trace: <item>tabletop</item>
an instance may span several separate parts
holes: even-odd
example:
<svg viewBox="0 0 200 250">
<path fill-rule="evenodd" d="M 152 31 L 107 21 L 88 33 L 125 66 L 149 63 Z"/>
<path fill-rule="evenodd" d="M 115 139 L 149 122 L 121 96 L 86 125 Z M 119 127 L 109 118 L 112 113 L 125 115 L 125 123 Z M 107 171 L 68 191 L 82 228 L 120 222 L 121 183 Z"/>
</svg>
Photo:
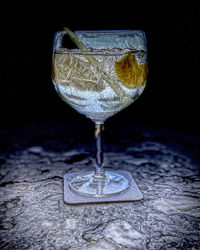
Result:
<svg viewBox="0 0 200 250">
<path fill-rule="evenodd" d="M 50 124 L 28 124 L 11 131 L 1 130 L 0 181 L 0 193 L 1 197 L 0 204 L 1 217 L 0 228 L 0 249 L 80 249 L 84 250 L 97 249 L 193 249 L 199 249 L 200 243 L 200 194 L 199 151 L 200 141 L 196 138 L 173 131 L 141 125 L 127 124 L 120 128 L 122 124 L 114 127 L 109 126 L 105 131 L 105 169 L 126 170 L 131 173 L 138 185 L 144 197 L 143 201 L 135 202 L 127 202 L 75 205 L 67 205 L 63 200 L 63 175 L 67 173 L 93 169 L 93 156 L 95 149 L 92 135 L 93 129 L 78 125 L 54 123 Z"/>
</svg>

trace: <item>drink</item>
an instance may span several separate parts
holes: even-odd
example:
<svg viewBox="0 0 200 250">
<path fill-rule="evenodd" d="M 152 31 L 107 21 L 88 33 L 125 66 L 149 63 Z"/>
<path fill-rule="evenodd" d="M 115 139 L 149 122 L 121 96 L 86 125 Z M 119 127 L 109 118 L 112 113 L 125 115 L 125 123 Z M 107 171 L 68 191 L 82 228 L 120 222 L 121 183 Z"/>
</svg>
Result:
<svg viewBox="0 0 200 250">
<path fill-rule="evenodd" d="M 92 49 L 88 52 L 81 52 L 78 50 L 70 50 L 61 48 L 54 51 L 53 58 L 53 63 L 52 77 L 55 88 L 61 98 L 75 109 L 97 123 L 102 123 L 109 117 L 117 113 L 137 99 L 143 91 L 146 83 L 147 75 L 147 56 L 145 50 L 121 49 L 109 49 L 105 48 L 97 49 Z"/>
<path fill-rule="evenodd" d="M 56 91 L 63 100 L 72 107 L 92 120 L 95 124 L 96 153 L 95 172 L 78 172 L 72 177 L 70 173 L 67 173 L 64 178 L 64 191 L 68 198 L 64 201 L 71 203 L 74 192 L 79 195 L 94 197 L 93 202 L 98 197 L 107 197 L 105 201 L 110 200 L 109 196 L 121 193 L 126 190 L 136 190 L 136 185 L 128 172 L 108 171 L 104 171 L 104 164 L 102 140 L 101 141 L 104 121 L 121 110 L 129 105 L 137 99 L 143 91 L 147 80 L 147 52 L 145 35 L 143 31 L 135 30 L 128 30 L 122 31 L 118 30 L 112 31 L 77 31 L 73 32 L 64 26 L 64 31 L 60 31 L 55 34 L 53 47 L 52 68 L 52 78 Z M 69 36 L 78 49 L 70 50 L 64 46 L 64 36 Z M 142 194 L 137 190 L 137 196 L 134 200 L 142 199 Z M 125 194 L 124 201 L 129 198 Z M 79 198 L 74 202 L 79 204 Z M 69 195 L 70 189 L 73 193 Z"/>
</svg>

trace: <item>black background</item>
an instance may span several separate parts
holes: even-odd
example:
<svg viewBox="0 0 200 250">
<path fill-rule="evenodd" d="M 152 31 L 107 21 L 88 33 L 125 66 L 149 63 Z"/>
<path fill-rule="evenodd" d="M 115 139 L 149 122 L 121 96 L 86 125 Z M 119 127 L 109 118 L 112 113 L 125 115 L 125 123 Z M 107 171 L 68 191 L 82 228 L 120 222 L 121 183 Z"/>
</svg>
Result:
<svg viewBox="0 0 200 250">
<path fill-rule="evenodd" d="M 77 121 L 77 127 L 81 122 L 85 123 L 90 122 L 64 103 L 57 95 L 51 82 L 51 58 L 53 38 L 56 31 L 62 30 L 64 24 L 73 30 L 118 29 L 143 29 L 146 33 L 148 45 L 149 73 L 147 86 L 141 97 L 132 105 L 107 121 L 113 124 L 119 121 L 130 124 L 135 123 L 158 126 L 172 129 L 198 136 L 200 125 L 199 118 L 200 95 L 197 47 L 199 12 L 198 6 L 194 6 L 194 1 L 174 1 L 170 2 L 158 1 L 139 2 L 129 1 L 118 1 L 105 3 L 97 1 L 89 4 L 85 2 L 51 1 L 42 0 L 28 1 L 21 1 L 7 1 L 1 9 L 0 36 L 0 82 L 1 104 L 0 115 L 1 119 L 0 126 L 4 128 L 14 127 L 30 123 L 44 123 Z"/>
</svg>

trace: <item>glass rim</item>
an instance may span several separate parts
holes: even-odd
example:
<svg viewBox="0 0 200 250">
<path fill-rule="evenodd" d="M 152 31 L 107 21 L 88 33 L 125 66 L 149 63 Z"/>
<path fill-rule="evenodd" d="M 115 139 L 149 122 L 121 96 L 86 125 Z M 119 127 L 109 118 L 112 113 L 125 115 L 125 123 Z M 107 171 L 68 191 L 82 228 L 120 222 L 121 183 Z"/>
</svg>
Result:
<svg viewBox="0 0 200 250">
<path fill-rule="evenodd" d="M 76 30 L 72 32 L 76 33 L 80 33 L 78 32 L 85 33 L 96 33 L 107 34 L 111 34 L 115 33 L 116 34 L 120 34 L 124 33 L 126 34 L 143 33 L 144 35 L 146 34 L 144 30 L 138 29 L 118 29 L 114 30 L 116 29 L 110 30 L 111 29 L 106 30 L 104 29 L 100 30 L 102 29 L 96 30 L 86 30 L 82 29 L 84 30 Z M 55 34 L 58 33 L 65 33 L 67 32 L 63 30 L 59 30 L 55 32 Z"/>
</svg>

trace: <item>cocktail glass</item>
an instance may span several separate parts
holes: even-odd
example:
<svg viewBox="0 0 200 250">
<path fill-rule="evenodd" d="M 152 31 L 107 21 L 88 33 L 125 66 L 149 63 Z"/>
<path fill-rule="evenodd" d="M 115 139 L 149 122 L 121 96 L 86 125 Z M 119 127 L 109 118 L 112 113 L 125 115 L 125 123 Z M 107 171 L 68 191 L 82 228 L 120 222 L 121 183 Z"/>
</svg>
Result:
<svg viewBox="0 0 200 250">
<path fill-rule="evenodd" d="M 147 79 L 147 51 L 145 33 L 140 30 L 109 30 L 87 31 L 77 31 L 73 33 L 69 29 L 65 28 L 65 30 L 57 32 L 54 39 L 52 65 L 52 80 L 58 94 L 62 99 L 65 102 L 80 113 L 91 119 L 95 124 L 96 152 L 95 171 L 77 173 L 68 183 L 71 191 L 82 196 L 99 197 L 112 196 L 121 193 L 130 188 L 130 180 L 124 175 L 116 171 L 108 171 L 104 170 L 104 163 L 102 139 L 102 132 L 104 123 L 107 119 L 133 103 L 141 94 L 145 87 Z M 77 46 L 77 49 L 69 49 L 64 47 L 63 40 L 65 36 L 69 36 Z"/>
</svg>

